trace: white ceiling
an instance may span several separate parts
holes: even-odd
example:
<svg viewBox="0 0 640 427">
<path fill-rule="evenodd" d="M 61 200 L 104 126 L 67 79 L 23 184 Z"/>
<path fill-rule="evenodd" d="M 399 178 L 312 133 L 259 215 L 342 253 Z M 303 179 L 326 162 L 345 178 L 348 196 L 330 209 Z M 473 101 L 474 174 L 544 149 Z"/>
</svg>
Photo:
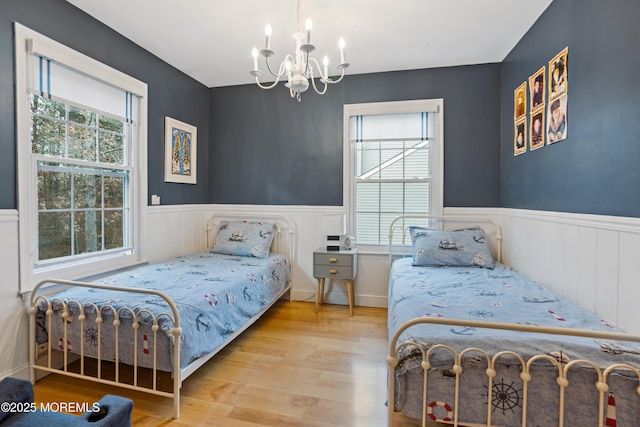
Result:
<svg viewBox="0 0 640 427">
<path fill-rule="evenodd" d="M 333 68 L 339 61 L 338 38 L 346 39 L 346 61 L 352 63 L 347 74 L 353 74 L 497 62 L 501 62 L 553 0 L 302 0 L 300 25 L 303 29 L 306 18 L 313 19 L 312 42 L 316 47 L 315 55 L 319 61 L 327 53 Z M 271 47 L 275 52 L 275 60 L 279 61 L 294 50 L 295 45 L 291 35 L 296 29 L 296 0 L 108 0 L 66 0 L 183 72 L 209 87 L 217 87 L 250 83 L 254 80 L 249 74 L 252 64 L 251 49 L 256 45 L 260 50 L 265 44 L 264 28 L 267 22 L 273 26 Z"/>
</svg>

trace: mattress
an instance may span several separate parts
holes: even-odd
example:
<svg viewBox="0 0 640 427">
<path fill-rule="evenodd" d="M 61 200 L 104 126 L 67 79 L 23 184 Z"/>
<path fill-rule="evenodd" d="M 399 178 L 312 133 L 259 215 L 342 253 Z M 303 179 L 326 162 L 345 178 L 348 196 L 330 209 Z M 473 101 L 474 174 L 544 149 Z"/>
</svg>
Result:
<svg viewBox="0 0 640 427">
<path fill-rule="evenodd" d="M 267 307 L 290 286 L 290 264 L 283 255 L 273 254 L 265 259 L 217 254 L 206 251 L 161 262 L 145 265 L 97 280 L 97 284 L 159 290 L 169 296 L 178 308 L 182 333 L 180 337 L 180 368 L 184 367 L 194 360 L 223 346 L 230 336 Z M 126 306 L 138 314 L 140 326 L 137 332 L 138 366 L 153 367 L 153 357 L 157 357 L 157 369 L 172 372 L 173 356 L 171 349 L 173 321 L 166 314 L 172 314 L 167 302 L 157 296 L 79 287 L 66 290 L 49 298 L 54 309 L 51 334 L 52 346 L 60 350 L 79 354 L 82 344 L 85 356 L 97 357 L 98 341 L 100 341 L 100 359 L 115 360 L 113 313 L 119 310 L 120 316 L 118 357 L 120 362 L 133 365 L 134 330 L 131 311 L 120 309 Z M 45 302 L 40 301 L 38 317 L 38 342 L 45 342 L 48 336 L 44 314 Z M 67 338 L 65 343 L 62 315 L 63 302 L 68 303 L 70 315 L 67 319 Z M 95 317 L 96 307 L 102 310 L 104 320 L 99 335 Z M 83 329 L 80 328 L 80 306 L 84 307 L 86 318 Z M 155 339 L 152 327 L 154 316 L 159 327 Z"/>
<path fill-rule="evenodd" d="M 466 267 L 414 267 L 410 258 L 393 262 L 389 280 L 389 338 L 405 322 L 416 317 L 434 317 L 574 328 L 613 332 L 617 330 L 591 313 L 500 263 L 493 269 Z M 563 363 L 577 359 L 588 359 L 602 368 L 618 362 L 640 366 L 640 348 L 634 344 L 585 338 L 539 334 L 524 335 L 518 332 L 438 325 L 419 325 L 405 331 L 398 342 L 416 342 L 426 349 L 438 344 L 447 344 L 457 353 L 467 348 L 480 348 L 492 355 L 504 350 L 515 351 L 526 359 L 537 354 L 550 355 Z M 499 426 L 521 425 L 523 383 L 520 377 L 520 362 L 511 357 L 500 358 L 492 389 L 492 422 Z M 471 352 L 463 358 L 459 413 L 461 422 L 485 424 L 487 417 L 488 378 L 485 373 L 487 365 L 480 352 Z M 558 425 L 559 387 L 556 382 L 559 371 L 548 362 L 536 362 L 532 370 L 533 379 L 528 386 L 528 425 L 537 426 Z M 596 386 L 597 376 L 593 369 L 579 367 L 570 369 L 566 401 L 565 425 L 595 425 L 598 414 L 597 404 L 585 405 L 584 402 L 598 402 Z M 448 350 L 436 350 L 430 360 L 431 366 L 428 375 L 429 387 L 427 401 L 432 419 L 447 420 L 453 411 L 455 375 L 452 370 L 453 358 Z M 416 350 L 401 351 L 396 374 L 396 409 L 412 417 L 421 418 L 423 376 Z M 636 390 L 638 378 L 627 371 L 618 371 L 609 380 L 610 391 L 615 400 L 619 425 L 638 425 L 640 418 L 640 398 Z"/>
</svg>

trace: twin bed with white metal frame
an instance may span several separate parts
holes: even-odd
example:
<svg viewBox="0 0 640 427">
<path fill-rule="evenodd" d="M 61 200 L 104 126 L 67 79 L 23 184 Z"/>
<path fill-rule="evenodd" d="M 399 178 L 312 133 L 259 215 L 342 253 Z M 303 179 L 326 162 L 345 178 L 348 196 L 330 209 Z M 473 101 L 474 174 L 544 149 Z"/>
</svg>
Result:
<svg viewBox="0 0 640 427">
<path fill-rule="evenodd" d="M 465 426 L 630 426 L 640 425 L 640 347 L 640 336 L 625 334 L 573 303 L 501 264 L 501 228 L 487 219 L 433 217 L 416 215 L 397 218 L 390 227 L 389 327 L 388 380 L 388 425 L 393 427 L 396 411 L 421 421 L 423 426 L 432 421 Z M 476 244 L 492 240 L 495 262 L 484 255 L 473 254 L 468 258 L 458 256 L 467 249 L 477 251 Z M 406 231 L 411 232 L 413 245 L 411 257 L 397 254 L 404 246 Z M 397 239 L 399 230 L 403 238 Z"/>
<path fill-rule="evenodd" d="M 55 373 L 145 392 L 173 399 L 174 418 L 179 418 L 181 383 L 252 324 L 276 302 L 290 292 L 295 228 L 292 221 L 282 215 L 214 215 L 207 223 L 208 247 L 206 251 L 146 265 L 104 277 L 91 283 L 59 280 L 46 280 L 38 284 L 31 293 L 28 311 L 30 315 L 30 381 L 35 382 L 35 372 Z M 227 245 L 250 240 L 252 232 L 256 240 L 271 239 L 262 252 L 256 247 L 247 247 L 251 253 L 229 254 Z M 160 388 L 160 376 L 171 376 L 169 389 Z M 65 287 L 61 292 L 51 293 L 61 287 Z M 213 253 L 214 242 L 218 253 Z"/>
</svg>

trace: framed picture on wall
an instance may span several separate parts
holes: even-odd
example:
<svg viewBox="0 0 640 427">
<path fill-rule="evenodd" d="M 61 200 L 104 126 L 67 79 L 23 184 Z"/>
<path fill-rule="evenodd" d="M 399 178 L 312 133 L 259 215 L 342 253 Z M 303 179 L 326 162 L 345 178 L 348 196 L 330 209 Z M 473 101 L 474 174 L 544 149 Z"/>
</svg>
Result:
<svg viewBox="0 0 640 427">
<path fill-rule="evenodd" d="M 197 150 L 197 128 L 194 126 L 169 117 L 165 117 L 165 182 L 196 184 Z"/>
<path fill-rule="evenodd" d="M 568 78 L 568 65 L 567 61 L 568 57 L 568 48 L 565 48 L 552 59 L 549 63 L 549 102 L 567 92 Z"/>
<path fill-rule="evenodd" d="M 544 116 L 545 112 L 544 108 L 543 108 L 531 113 L 530 128 L 530 150 L 534 150 L 540 148 L 544 146 L 545 137 L 544 124 L 545 123 Z"/>
<path fill-rule="evenodd" d="M 532 112 L 537 109 L 543 107 L 545 103 L 545 68 L 543 65 L 536 73 L 529 77 L 530 99 L 530 111 Z"/>
<path fill-rule="evenodd" d="M 567 102 L 568 96 L 565 92 L 565 94 L 549 102 L 548 113 L 547 117 L 548 121 L 547 126 L 547 144 L 551 144 L 563 140 L 567 138 Z"/>
<path fill-rule="evenodd" d="M 526 80 L 514 91 L 514 120 L 518 120 L 526 116 Z"/>
<path fill-rule="evenodd" d="M 526 116 L 519 120 L 515 122 L 514 131 L 514 156 L 516 156 L 526 152 L 527 150 L 527 133 L 526 128 L 527 120 L 526 122 Z"/>
</svg>

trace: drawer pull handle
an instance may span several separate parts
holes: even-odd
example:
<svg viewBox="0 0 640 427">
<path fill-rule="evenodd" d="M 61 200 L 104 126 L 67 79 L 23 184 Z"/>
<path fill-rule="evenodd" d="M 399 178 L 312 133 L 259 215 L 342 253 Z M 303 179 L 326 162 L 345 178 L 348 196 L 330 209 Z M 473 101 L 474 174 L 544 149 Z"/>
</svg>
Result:
<svg viewBox="0 0 640 427">
<path fill-rule="evenodd" d="M 337 258 L 333 257 L 331 258 L 329 258 L 329 262 L 334 263 L 338 262 L 337 261 Z"/>
<path fill-rule="evenodd" d="M 330 269 L 329 272 L 331 274 L 337 274 L 337 270 L 335 269 Z"/>
</svg>

